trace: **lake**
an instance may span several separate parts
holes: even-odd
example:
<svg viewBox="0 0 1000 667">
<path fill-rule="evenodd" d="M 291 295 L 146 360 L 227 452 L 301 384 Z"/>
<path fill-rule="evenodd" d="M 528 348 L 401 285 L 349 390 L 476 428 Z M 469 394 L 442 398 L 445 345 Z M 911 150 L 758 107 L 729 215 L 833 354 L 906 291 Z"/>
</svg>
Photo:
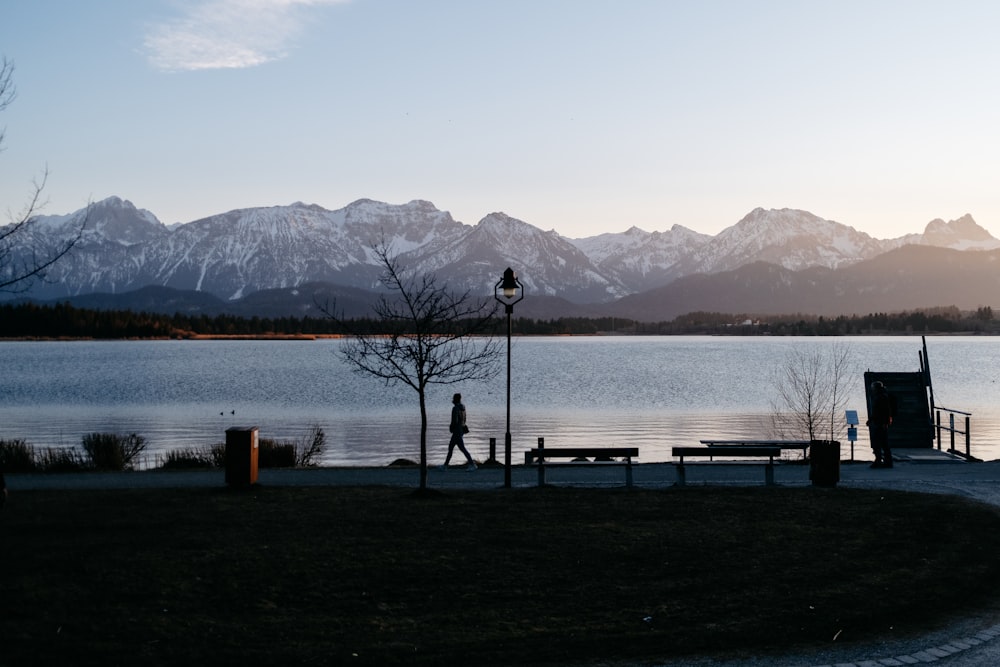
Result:
<svg viewBox="0 0 1000 667">
<path fill-rule="evenodd" d="M 320 462 L 325 465 L 384 465 L 398 458 L 419 459 L 419 411 L 416 392 L 407 386 L 389 386 L 351 371 L 339 355 L 340 340 L 321 339 L 310 341 L 118 341 L 0 342 L 0 439 L 23 438 L 37 448 L 78 446 L 82 435 L 93 432 L 138 433 L 148 439 L 148 466 L 169 449 L 209 446 L 224 441 L 227 427 L 259 426 L 261 438 L 303 439 L 314 425 L 324 429 L 328 444 Z M 548 446 L 638 445 L 642 461 L 670 460 L 670 446 L 697 444 L 703 438 L 766 438 L 779 375 L 791 350 L 831 350 L 834 345 L 848 345 L 851 355 L 848 407 L 865 416 L 863 371 L 919 371 L 920 337 L 515 337 L 511 357 L 511 428 L 515 463 L 542 436 Z M 1000 337 L 928 337 L 927 342 L 936 405 L 972 413 L 972 454 L 985 459 L 1000 458 Z M 446 451 L 452 392 L 463 393 L 471 430 L 465 441 L 477 460 L 489 457 L 489 437 L 496 437 L 501 460 L 505 428 L 506 372 L 504 366 L 493 381 L 431 387 L 429 394 L 429 460 L 440 464 Z M 854 457 L 870 460 L 866 429 L 860 428 Z M 851 451 L 845 435 L 840 435 L 847 458 Z"/>
</svg>

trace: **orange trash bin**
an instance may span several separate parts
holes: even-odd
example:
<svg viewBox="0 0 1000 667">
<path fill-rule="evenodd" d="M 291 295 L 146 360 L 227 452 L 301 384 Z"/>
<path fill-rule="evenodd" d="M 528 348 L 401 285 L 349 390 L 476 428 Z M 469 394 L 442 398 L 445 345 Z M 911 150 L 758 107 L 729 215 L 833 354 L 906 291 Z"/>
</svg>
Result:
<svg viewBox="0 0 1000 667">
<path fill-rule="evenodd" d="M 258 475 L 258 427 L 234 427 L 226 430 L 226 440 L 225 455 L 226 461 L 225 480 L 228 485 L 236 487 L 246 487 L 257 483 Z"/>
</svg>

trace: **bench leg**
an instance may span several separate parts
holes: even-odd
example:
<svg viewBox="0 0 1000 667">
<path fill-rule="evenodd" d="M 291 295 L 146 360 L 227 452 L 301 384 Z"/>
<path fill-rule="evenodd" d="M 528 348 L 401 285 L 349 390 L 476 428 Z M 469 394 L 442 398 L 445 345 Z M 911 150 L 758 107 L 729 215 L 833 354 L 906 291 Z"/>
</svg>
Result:
<svg viewBox="0 0 1000 667">
<path fill-rule="evenodd" d="M 545 478 L 544 459 L 539 458 L 538 463 L 538 486 L 541 487 L 545 486 Z"/>
<path fill-rule="evenodd" d="M 626 484 L 627 488 L 632 488 L 633 486 L 632 461 L 628 456 L 626 466 Z"/>
<path fill-rule="evenodd" d="M 676 476 L 677 477 L 676 484 L 678 486 L 685 486 L 686 482 L 685 473 L 685 469 L 683 463 L 675 464 Z"/>
<path fill-rule="evenodd" d="M 772 463 L 768 463 L 765 468 L 765 481 L 766 485 L 770 486 L 774 486 L 774 466 Z"/>
</svg>

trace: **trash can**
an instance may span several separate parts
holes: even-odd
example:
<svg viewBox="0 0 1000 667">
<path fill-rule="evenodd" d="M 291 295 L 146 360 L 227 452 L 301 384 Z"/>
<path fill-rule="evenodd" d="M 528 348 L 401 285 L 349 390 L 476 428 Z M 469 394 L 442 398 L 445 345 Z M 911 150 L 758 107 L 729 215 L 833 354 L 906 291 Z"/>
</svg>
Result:
<svg viewBox="0 0 1000 667">
<path fill-rule="evenodd" d="M 258 478 L 258 427 L 234 427 L 226 430 L 225 465 L 225 480 L 227 485 L 235 487 L 248 487 L 256 483 Z"/>
<path fill-rule="evenodd" d="M 810 445 L 810 479 L 814 486 L 829 487 L 835 487 L 840 480 L 840 441 L 811 440 Z"/>
</svg>

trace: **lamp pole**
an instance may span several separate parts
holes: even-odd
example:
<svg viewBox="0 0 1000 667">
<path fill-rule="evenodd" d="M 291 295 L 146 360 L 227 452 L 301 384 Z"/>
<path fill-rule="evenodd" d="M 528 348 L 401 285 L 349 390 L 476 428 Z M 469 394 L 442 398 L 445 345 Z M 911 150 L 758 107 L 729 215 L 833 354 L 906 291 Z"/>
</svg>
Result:
<svg viewBox="0 0 1000 667">
<path fill-rule="evenodd" d="M 504 466 L 504 488 L 511 488 L 511 451 L 512 445 L 510 427 L 511 381 L 511 355 L 512 319 L 513 305 L 523 299 L 523 287 L 512 269 L 508 267 L 504 272 L 502 277 L 495 285 L 495 299 L 505 306 L 507 325 L 507 372 L 506 405 L 505 461 Z"/>
</svg>

